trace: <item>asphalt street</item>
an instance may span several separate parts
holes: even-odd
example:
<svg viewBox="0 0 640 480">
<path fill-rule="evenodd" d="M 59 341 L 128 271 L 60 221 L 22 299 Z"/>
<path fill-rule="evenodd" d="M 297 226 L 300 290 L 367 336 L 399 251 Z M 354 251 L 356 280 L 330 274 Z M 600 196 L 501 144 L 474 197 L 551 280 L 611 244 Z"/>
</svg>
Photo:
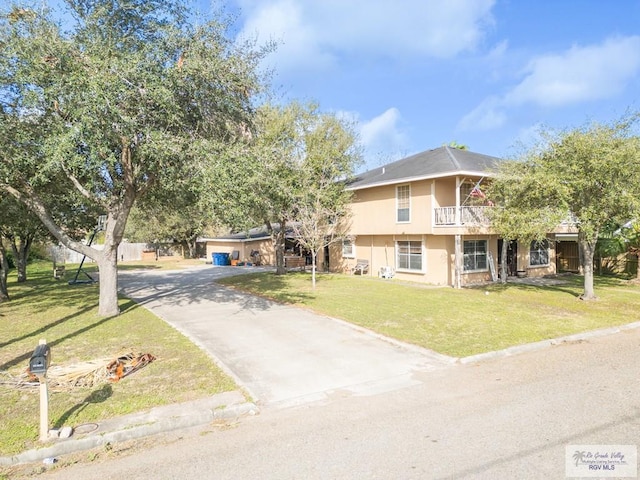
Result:
<svg viewBox="0 0 640 480">
<path fill-rule="evenodd" d="M 640 330 L 634 330 L 481 362 L 415 373 L 416 385 L 368 396 L 334 393 L 329 400 L 284 409 L 266 408 L 259 416 L 247 417 L 222 427 L 212 424 L 196 430 L 155 437 L 153 444 L 137 450 L 129 447 L 107 461 L 81 464 L 48 473 L 42 478 L 134 479 L 419 479 L 565 479 L 566 446 L 579 444 L 636 445 L 640 444 Z"/>
</svg>

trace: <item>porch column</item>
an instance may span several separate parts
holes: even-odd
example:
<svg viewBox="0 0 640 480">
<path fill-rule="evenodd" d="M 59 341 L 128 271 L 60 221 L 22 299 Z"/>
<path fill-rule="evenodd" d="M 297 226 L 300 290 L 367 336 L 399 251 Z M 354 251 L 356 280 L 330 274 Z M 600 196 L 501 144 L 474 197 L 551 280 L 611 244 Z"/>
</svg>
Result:
<svg viewBox="0 0 640 480">
<path fill-rule="evenodd" d="M 461 224 L 460 211 L 460 203 L 461 205 L 460 196 L 461 178 L 458 176 L 456 176 L 456 190 L 455 194 L 456 202 L 455 207 L 456 205 L 455 212 L 455 222 L 456 226 Z"/>
<path fill-rule="evenodd" d="M 454 288 L 461 289 L 461 280 L 463 261 L 463 257 L 461 241 L 461 235 L 457 234 L 455 236 L 455 253 L 454 262 L 455 266 L 454 281 Z"/>
<path fill-rule="evenodd" d="M 432 180 L 431 183 L 430 189 L 431 211 L 431 225 L 432 229 L 434 227 L 436 223 L 435 222 L 436 217 L 435 212 L 435 208 L 441 206 L 437 203 L 436 198 L 436 191 L 435 180 Z"/>
</svg>

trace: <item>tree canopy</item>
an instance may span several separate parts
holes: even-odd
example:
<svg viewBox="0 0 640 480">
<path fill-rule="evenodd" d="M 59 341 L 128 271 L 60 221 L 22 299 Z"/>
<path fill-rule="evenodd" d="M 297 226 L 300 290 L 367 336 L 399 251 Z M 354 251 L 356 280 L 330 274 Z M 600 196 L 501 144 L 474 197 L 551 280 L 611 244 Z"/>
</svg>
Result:
<svg viewBox="0 0 640 480">
<path fill-rule="evenodd" d="M 578 229 L 578 241 L 583 254 L 583 267 L 585 277 L 583 299 L 595 299 L 593 287 L 593 259 L 598 235 L 605 226 L 611 223 L 622 224 L 639 216 L 640 208 L 640 140 L 635 134 L 634 128 L 638 120 L 638 116 L 626 116 L 610 124 L 593 123 L 586 126 L 557 133 L 547 131 L 543 132 L 544 143 L 529 150 L 519 162 L 506 162 L 500 167 L 497 177 L 488 191 L 490 197 L 501 209 L 495 209 L 494 218 L 498 232 L 509 239 L 539 239 L 555 228 L 561 219 L 571 220 Z"/>
<path fill-rule="evenodd" d="M 171 201 L 171 193 L 185 186 L 205 168 L 208 161 L 234 142 L 245 138 L 252 125 L 253 98 L 264 86 L 256 66 L 267 50 L 257 50 L 248 44 L 236 44 L 227 37 L 227 22 L 214 20 L 191 25 L 188 12 L 178 0 L 66 0 L 66 13 L 75 23 L 67 34 L 48 13 L 15 6 L 0 19 L 0 81 L 2 126 L 0 130 L 0 188 L 30 207 L 59 242 L 96 260 L 100 271 L 100 315 L 117 314 L 117 249 L 134 202 L 152 192 L 158 200 Z M 85 245 L 67 234 L 63 219 L 56 219 L 42 190 L 55 181 L 66 191 L 82 196 L 90 207 L 107 215 L 104 249 L 100 250 Z"/>
<path fill-rule="evenodd" d="M 302 222 L 307 227 L 314 218 L 316 234 L 320 225 L 329 238 L 337 238 L 338 229 L 326 222 L 332 215 L 335 219 L 344 217 L 349 196 L 341 182 L 351 176 L 360 159 L 360 152 L 355 134 L 350 124 L 333 113 L 321 112 L 317 104 L 293 102 L 286 105 L 264 104 L 257 112 L 254 137 L 251 142 L 236 153 L 239 161 L 219 163 L 219 168 L 213 173 L 217 179 L 224 178 L 223 182 L 228 188 L 216 191 L 209 189 L 214 198 L 210 201 L 217 206 L 218 217 L 240 230 L 264 223 L 271 232 L 275 247 L 277 273 L 284 273 L 285 231 L 291 226 L 303 245 L 310 248 L 308 235 L 302 235 Z"/>
</svg>

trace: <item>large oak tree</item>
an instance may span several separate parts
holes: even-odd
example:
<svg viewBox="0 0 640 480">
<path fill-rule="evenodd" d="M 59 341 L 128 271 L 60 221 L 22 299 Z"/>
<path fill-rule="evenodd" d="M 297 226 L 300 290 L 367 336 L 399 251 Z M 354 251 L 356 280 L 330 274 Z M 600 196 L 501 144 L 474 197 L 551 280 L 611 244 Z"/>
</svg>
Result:
<svg viewBox="0 0 640 480">
<path fill-rule="evenodd" d="M 189 184 L 225 146 L 245 136 L 251 124 L 253 97 L 263 86 L 256 67 L 266 50 L 256 50 L 250 45 L 231 42 L 225 22 L 199 20 L 196 27 L 189 22 L 190 14 L 175 0 L 66 0 L 65 19 L 73 24 L 64 31 L 48 13 L 15 6 L 0 21 L 0 79 L 2 127 L 0 131 L 0 188 L 31 208 L 59 242 L 97 261 L 100 274 L 99 315 L 106 316 L 117 314 L 117 251 L 134 201 L 153 192 L 155 197 L 170 202 L 170 192 Z M 75 191 L 107 216 L 103 250 L 92 248 L 66 234 L 63 222 L 55 219 L 41 191 L 53 181 L 61 182 L 67 191 Z"/>
<path fill-rule="evenodd" d="M 505 208 L 496 211 L 494 221 L 498 220 L 505 233 L 517 238 L 537 238 L 550 231 L 550 225 L 556 224 L 560 218 L 571 218 L 578 230 L 578 241 L 582 254 L 584 278 L 584 290 L 581 298 L 585 300 L 595 299 L 593 269 L 594 252 L 600 232 L 608 225 L 612 223 L 621 225 L 640 216 L 640 142 L 635 132 L 638 116 L 626 116 L 609 124 L 592 123 L 586 126 L 556 133 L 545 130 L 542 143 L 529 150 L 519 162 L 512 164 L 507 162 L 502 166 L 489 191 L 492 200 Z"/>
</svg>

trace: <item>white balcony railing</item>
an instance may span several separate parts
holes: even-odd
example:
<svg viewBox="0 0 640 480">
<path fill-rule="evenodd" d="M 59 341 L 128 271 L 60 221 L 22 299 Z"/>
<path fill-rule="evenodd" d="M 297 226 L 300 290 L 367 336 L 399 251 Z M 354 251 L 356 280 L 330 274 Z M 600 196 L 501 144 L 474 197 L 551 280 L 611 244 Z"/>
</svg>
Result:
<svg viewBox="0 0 640 480">
<path fill-rule="evenodd" d="M 434 226 L 485 226 L 490 224 L 488 213 L 488 209 L 494 207 L 482 206 L 465 206 L 457 207 L 454 206 L 450 207 L 440 207 L 434 208 Z"/>
<path fill-rule="evenodd" d="M 440 207 L 434 208 L 434 226 L 487 226 L 491 223 L 489 218 L 488 209 L 497 207 L 485 206 L 464 206 L 458 207 L 453 206 L 449 207 Z M 569 214 L 566 219 L 561 222 L 559 226 L 568 227 L 574 227 L 579 223 L 577 218 L 574 214 Z"/>
</svg>

